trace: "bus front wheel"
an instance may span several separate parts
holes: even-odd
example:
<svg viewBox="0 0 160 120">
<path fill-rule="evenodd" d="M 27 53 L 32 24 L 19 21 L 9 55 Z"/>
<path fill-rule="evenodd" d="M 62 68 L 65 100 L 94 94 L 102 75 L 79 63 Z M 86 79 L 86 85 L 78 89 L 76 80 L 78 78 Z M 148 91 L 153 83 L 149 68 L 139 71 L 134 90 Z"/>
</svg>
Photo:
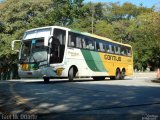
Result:
<svg viewBox="0 0 160 120">
<path fill-rule="evenodd" d="M 73 81 L 74 77 L 75 78 L 77 71 L 77 70 L 74 66 L 70 68 L 68 74 L 69 81 Z"/>
<path fill-rule="evenodd" d="M 50 78 L 48 77 L 43 77 L 44 83 L 49 83 Z"/>
</svg>

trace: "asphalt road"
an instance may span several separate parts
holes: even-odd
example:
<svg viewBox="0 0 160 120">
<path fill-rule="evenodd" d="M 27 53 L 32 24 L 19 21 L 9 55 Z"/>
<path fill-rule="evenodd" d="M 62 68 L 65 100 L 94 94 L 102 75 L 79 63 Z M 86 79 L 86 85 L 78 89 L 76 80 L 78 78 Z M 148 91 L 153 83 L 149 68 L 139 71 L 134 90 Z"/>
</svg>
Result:
<svg viewBox="0 0 160 120">
<path fill-rule="evenodd" d="M 100 81 L 94 81 L 90 79 L 78 79 L 73 82 L 69 82 L 66 80 L 51 80 L 51 82 L 47 84 L 43 83 L 42 79 L 36 80 L 32 80 L 24 79 L 20 80 L 0 81 L 0 119 L 4 119 L 8 118 L 15 119 L 22 119 L 26 118 L 31 119 L 50 119 L 63 120 L 61 119 L 78 120 L 95 120 L 104 119 L 102 120 L 111 119 L 129 119 L 148 120 L 147 118 L 158 120 L 160 119 L 160 83 L 155 83 L 150 80 L 155 80 L 156 74 L 154 73 L 136 73 L 132 76 L 128 77 L 124 80 L 110 80 L 108 79 Z"/>
</svg>

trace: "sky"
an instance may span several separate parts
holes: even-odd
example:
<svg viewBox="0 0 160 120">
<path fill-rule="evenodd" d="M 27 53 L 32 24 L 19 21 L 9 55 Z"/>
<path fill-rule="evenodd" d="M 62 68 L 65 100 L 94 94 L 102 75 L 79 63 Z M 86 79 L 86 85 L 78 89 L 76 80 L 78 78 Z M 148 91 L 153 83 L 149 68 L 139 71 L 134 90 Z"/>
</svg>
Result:
<svg viewBox="0 0 160 120">
<path fill-rule="evenodd" d="M 94 2 L 120 2 L 120 4 L 122 4 L 126 2 L 129 2 L 134 4 L 138 6 L 141 4 L 143 4 L 144 7 L 148 7 L 149 8 L 153 6 L 154 4 L 156 7 L 160 7 L 160 0 L 85 0 L 85 2 L 91 2 L 89 1 Z"/>
</svg>

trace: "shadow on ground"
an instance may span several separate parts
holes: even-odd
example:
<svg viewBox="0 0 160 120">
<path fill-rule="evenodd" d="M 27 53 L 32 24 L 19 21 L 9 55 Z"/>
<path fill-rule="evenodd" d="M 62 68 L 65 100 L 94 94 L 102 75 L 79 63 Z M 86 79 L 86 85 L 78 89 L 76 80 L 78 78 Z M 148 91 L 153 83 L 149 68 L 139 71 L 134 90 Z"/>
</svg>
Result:
<svg viewBox="0 0 160 120">
<path fill-rule="evenodd" d="M 45 84 L 42 82 L 18 82 L 14 85 L 14 89 L 16 93 L 27 100 L 25 104 L 29 106 L 31 109 L 23 112 L 34 111 L 33 113 L 38 114 L 40 119 L 46 118 L 61 119 L 85 119 L 91 120 L 104 119 L 108 117 L 108 119 L 115 119 L 119 118 L 128 119 L 131 117 L 136 119 L 141 118 L 142 120 L 142 115 L 147 114 L 152 114 L 156 115 L 160 114 L 160 87 L 128 86 L 117 85 L 101 84 L 94 83 L 93 85 L 91 80 L 80 80 L 73 82 L 69 82 L 65 80 L 63 81 L 52 81 L 49 83 Z M 102 82 L 107 82 L 107 80 Z"/>
</svg>

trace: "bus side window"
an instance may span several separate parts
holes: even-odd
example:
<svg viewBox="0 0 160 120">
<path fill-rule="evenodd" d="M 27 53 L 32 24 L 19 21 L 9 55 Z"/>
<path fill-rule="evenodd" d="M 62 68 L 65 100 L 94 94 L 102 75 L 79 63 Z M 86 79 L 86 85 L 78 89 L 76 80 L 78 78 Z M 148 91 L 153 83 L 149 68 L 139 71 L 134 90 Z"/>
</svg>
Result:
<svg viewBox="0 0 160 120">
<path fill-rule="evenodd" d="M 95 44 L 94 46 L 94 40 L 91 39 L 93 38 L 87 37 L 85 38 L 86 44 L 86 48 L 91 50 L 95 50 L 94 49 Z"/>
<path fill-rule="evenodd" d="M 82 38 L 82 46 L 85 50 L 86 48 L 86 43 L 85 38 Z"/>
<path fill-rule="evenodd" d="M 109 47 L 109 45 L 107 41 L 105 44 L 106 48 L 106 52 L 109 53 L 110 52 Z"/>
<path fill-rule="evenodd" d="M 76 47 L 78 48 L 82 48 L 82 43 L 81 38 L 77 33 L 76 36 Z"/>
<path fill-rule="evenodd" d="M 127 54 L 126 55 L 126 50 L 124 46 L 121 46 L 121 55 L 122 55 L 126 56 Z"/>
<path fill-rule="evenodd" d="M 121 55 L 124 55 L 124 49 L 121 45 Z"/>
<path fill-rule="evenodd" d="M 129 48 L 126 48 L 127 52 L 127 56 L 131 56 L 131 48 L 127 47 Z"/>
<path fill-rule="evenodd" d="M 100 48 L 100 50 L 103 52 L 105 52 L 105 45 L 101 42 L 100 44 L 99 42 Z"/>
<path fill-rule="evenodd" d="M 114 48 L 113 44 L 109 44 L 109 50 L 110 52 L 108 53 L 114 53 Z"/>
<path fill-rule="evenodd" d="M 120 47 L 121 46 L 117 45 L 113 47 L 115 48 L 115 54 L 118 54 L 119 56 L 120 52 Z"/>
<path fill-rule="evenodd" d="M 74 33 L 69 32 L 69 36 L 68 40 L 69 40 L 68 42 L 68 46 L 73 47 L 75 47 L 76 43 L 75 45 L 75 37 Z"/>
<path fill-rule="evenodd" d="M 105 52 L 105 44 L 99 40 L 97 40 L 96 43 L 96 50 L 98 51 Z"/>
<path fill-rule="evenodd" d="M 124 47 L 124 53 L 127 57 L 128 54 L 127 49 L 128 48 Z"/>
<path fill-rule="evenodd" d="M 96 50 L 99 51 L 100 51 L 100 48 L 99 43 L 96 39 Z"/>
</svg>

